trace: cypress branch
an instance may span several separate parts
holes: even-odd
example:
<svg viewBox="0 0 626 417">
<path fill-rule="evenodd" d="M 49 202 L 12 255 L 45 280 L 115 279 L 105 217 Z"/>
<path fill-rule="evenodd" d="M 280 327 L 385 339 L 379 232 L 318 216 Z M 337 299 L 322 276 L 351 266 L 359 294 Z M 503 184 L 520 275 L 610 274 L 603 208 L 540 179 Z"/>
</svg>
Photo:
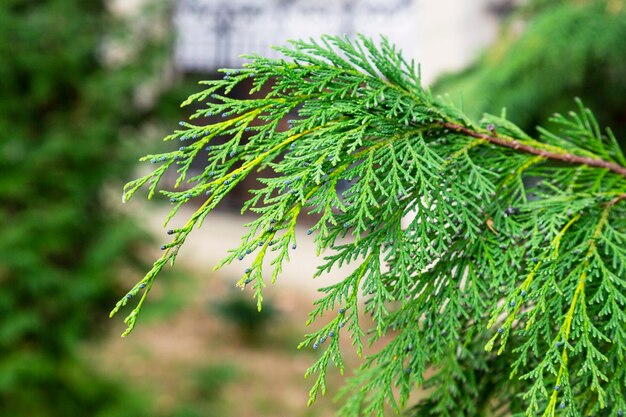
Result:
<svg viewBox="0 0 626 417">
<path fill-rule="evenodd" d="M 173 230 L 173 238 L 147 275 L 116 305 L 112 315 L 141 292 L 141 299 L 127 318 L 126 336 L 134 327 L 142 305 L 160 270 L 175 257 L 188 236 L 235 186 L 254 171 L 260 173 L 259 184 L 241 210 L 255 213 L 240 244 L 219 265 L 249 259 L 238 285 L 251 287 L 261 309 L 266 278 L 275 282 L 296 243 L 296 226 L 302 214 L 315 213 L 316 223 L 307 231 L 324 257 L 316 275 L 350 263 L 357 267 L 340 282 L 322 289 L 308 323 L 330 314 L 329 322 L 308 334 L 300 346 L 321 352 L 307 375 L 315 375 L 310 402 L 326 391 L 325 378 L 329 364 L 345 371 L 338 340 L 348 336 L 360 355 L 365 341 L 381 347 L 368 355 L 344 389 L 339 416 L 383 415 L 387 407 L 414 415 L 491 415 L 505 408 L 516 414 L 553 416 L 560 408 L 568 415 L 619 415 L 626 407 L 624 399 L 626 375 L 626 204 L 626 160 L 611 130 L 602 131 L 591 112 L 577 99 L 578 111 L 553 117 L 554 129 L 541 129 L 535 139 L 505 118 L 485 114 L 480 121 L 471 120 L 451 104 L 422 88 L 418 70 L 383 38 L 378 45 L 364 37 L 355 42 L 335 37 L 324 37 L 319 41 L 297 41 L 280 50 L 288 59 L 276 60 L 255 56 L 242 69 L 226 70 L 224 79 L 204 82 L 205 90 L 191 96 L 184 104 L 203 103 L 191 120 L 222 113 L 224 120 L 209 124 L 181 122 L 182 128 L 165 139 L 186 141 L 180 150 L 143 158 L 159 165 L 151 174 L 126 184 L 124 200 L 146 184 L 152 197 L 167 169 L 177 167 L 178 185 L 187 180 L 188 191 L 161 190 L 175 205 L 168 219 L 189 199 L 205 199 L 183 227 Z M 226 95 L 241 83 L 252 83 L 250 97 L 237 100 Z M 206 157 L 206 168 L 202 174 L 186 179 L 192 160 Z M 409 394 L 418 387 L 428 388 L 428 397 L 409 406 Z M 296 112 L 297 116 L 284 130 L 279 122 Z M 362 314 L 371 315 L 373 326 L 364 328 Z"/>
<path fill-rule="evenodd" d="M 441 122 L 441 125 L 452 130 L 464 133 L 472 137 L 483 139 L 497 145 L 507 147 L 519 151 L 525 152 L 545 158 L 568 163 L 586 165 L 592 167 L 604 168 L 616 173 L 626 178 L 626 168 L 615 163 L 599 159 L 574 155 L 569 153 L 557 153 L 534 147 L 530 145 L 522 143 L 512 138 L 504 138 L 474 131 L 464 126 L 447 122 Z"/>
</svg>

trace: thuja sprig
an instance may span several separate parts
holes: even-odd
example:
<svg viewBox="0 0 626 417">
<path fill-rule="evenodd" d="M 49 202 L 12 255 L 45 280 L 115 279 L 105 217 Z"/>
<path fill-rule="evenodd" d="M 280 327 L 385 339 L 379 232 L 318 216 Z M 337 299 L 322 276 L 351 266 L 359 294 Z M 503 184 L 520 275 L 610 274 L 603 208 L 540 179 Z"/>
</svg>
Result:
<svg viewBox="0 0 626 417">
<path fill-rule="evenodd" d="M 255 171 L 259 184 L 241 210 L 254 214 L 240 243 L 220 264 L 243 261 L 241 287 L 251 285 L 260 307 L 269 266 L 273 283 L 297 244 L 295 231 L 301 217 L 312 212 L 315 221 L 306 232 L 324 258 L 317 275 L 349 264 L 354 268 L 342 281 L 324 288 L 310 315 L 309 325 L 324 315 L 334 315 L 327 324 L 307 335 L 300 346 L 322 352 L 306 375 L 316 375 L 310 401 L 326 390 L 325 377 L 330 363 L 344 371 L 339 339 L 347 336 L 365 360 L 343 390 L 340 416 L 383 415 L 385 408 L 406 409 L 411 391 L 423 385 L 430 393 L 407 411 L 413 415 L 481 415 L 504 407 L 513 413 L 553 415 L 560 411 L 572 416 L 597 414 L 618 415 L 625 409 L 626 294 L 626 160 L 611 130 L 602 131 L 591 112 L 577 99 L 578 111 L 553 117 L 553 128 L 529 135 L 502 116 L 486 115 L 479 122 L 470 119 L 444 99 L 434 97 L 421 84 L 419 73 L 384 37 L 378 45 L 362 36 L 358 41 L 324 36 L 318 41 L 294 41 L 289 48 L 279 48 L 286 58 L 278 60 L 252 56 L 243 69 L 225 70 L 223 79 L 204 82 L 205 89 L 184 102 L 201 104 L 191 120 L 222 114 L 223 120 L 209 124 L 181 122 L 182 128 L 165 139 L 185 142 L 178 151 L 143 158 L 159 166 L 151 173 L 125 186 L 125 201 L 146 184 L 151 198 L 168 168 L 177 168 L 178 186 L 187 180 L 186 191 L 159 190 L 173 202 L 172 214 L 191 199 L 205 199 L 184 226 L 171 232 L 173 238 L 147 275 L 118 304 L 112 314 L 141 292 L 141 298 L 126 320 L 129 334 L 157 275 L 168 262 L 173 263 L 186 238 L 236 185 Z M 227 94 L 243 82 L 252 85 L 250 98 L 232 99 Z M 191 162 L 207 154 L 204 172 L 187 179 Z M 365 341 L 373 347 L 371 353 L 363 354 Z M 288 127 L 281 130 L 281 122 L 290 116 Z"/>
</svg>

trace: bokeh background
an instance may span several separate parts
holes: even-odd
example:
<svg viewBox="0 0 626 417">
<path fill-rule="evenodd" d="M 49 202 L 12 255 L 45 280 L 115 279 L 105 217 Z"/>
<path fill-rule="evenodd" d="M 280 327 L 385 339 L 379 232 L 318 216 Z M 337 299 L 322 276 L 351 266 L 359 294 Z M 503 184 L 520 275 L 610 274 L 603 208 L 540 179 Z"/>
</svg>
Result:
<svg viewBox="0 0 626 417">
<path fill-rule="evenodd" d="M 317 352 L 296 350 L 318 287 L 341 276 L 340 272 L 312 281 L 316 260 L 314 247 L 304 239 L 278 284 L 268 289 L 266 308 L 257 314 L 250 294 L 233 288 L 244 267 L 236 264 L 213 273 L 212 268 L 238 241 L 245 220 L 236 209 L 246 197 L 246 188 L 238 189 L 194 236 L 182 251 L 176 267 L 160 277 L 134 333 L 123 340 L 121 319 L 108 320 L 108 310 L 147 269 L 166 239 L 162 224 L 170 205 L 163 199 L 121 204 L 121 186 L 148 168 L 137 163 L 138 156 L 169 147 L 159 140 L 192 110 L 179 108 L 179 103 L 198 88 L 197 81 L 217 76 L 217 68 L 240 66 L 243 53 L 275 54 L 268 46 L 285 44 L 286 40 L 329 34 L 386 36 L 422 65 L 423 81 L 476 117 L 506 108 L 508 117 L 530 132 L 555 112 L 573 108 L 573 97 L 581 97 L 622 140 L 626 139 L 626 6 L 624 0 L 324 0 L 145 0 L 141 1 L 1 0 L 0 5 L 0 416 L 99 416 L 199 417 L 204 416 L 330 416 L 335 407 L 332 398 L 343 377 L 331 374 L 330 394 L 312 407 L 305 407 L 309 385 L 302 376 Z M 359 361 L 346 345 L 348 364 Z"/>
</svg>

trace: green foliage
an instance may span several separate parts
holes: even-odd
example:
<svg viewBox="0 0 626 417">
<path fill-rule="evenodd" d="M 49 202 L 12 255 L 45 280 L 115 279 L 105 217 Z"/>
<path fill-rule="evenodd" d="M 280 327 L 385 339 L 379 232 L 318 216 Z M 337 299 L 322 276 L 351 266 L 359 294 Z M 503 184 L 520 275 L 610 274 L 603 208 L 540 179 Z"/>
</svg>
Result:
<svg viewBox="0 0 626 417">
<path fill-rule="evenodd" d="M 196 370 L 192 376 L 191 381 L 191 385 L 186 393 L 181 397 L 182 403 L 167 417 L 192 417 L 215 416 L 229 416 L 228 409 L 224 404 L 222 397 L 224 391 L 228 384 L 232 383 L 240 376 L 238 368 L 234 365 L 229 363 L 210 365 Z"/>
<path fill-rule="evenodd" d="M 416 68 L 383 38 L 379 46 L 364 37 L 357 42 L 325 36 L 320 41 L 296 42 L 281 50 L 287 59 L 275 60 L 255 56 L 240 70 L 226 70 L 224 79 L 204 82 L 206 89 L 185 101 L 204 105 L 167 140 L 179 140 L 184 145 L 177 151 L 144 157 L 158 166 L 153 172 L 125 186 L 125 200 L 146 184 L 154 195 L 164 172 L 173 167 L 189 188 L 184 191 L 161 190 L 177 209 L 190 201 L 204 201 L 183 227 L 170 231 L 174 238 L 146 276 L 115 307 L 113 314 L 135 296 L 142 298 L 126 319 L 130 333 L 156 276 L 168 262 L 173 262 L 186 238 L 233 188 L 254 170 L 260 172 L 259 184 L 241 210 L 255 213 L 241 242 L 219 266 L 237 259 L 250 261 L 238 285 L 251 287 L 260 307 L 266 280 L 275 280 L 296 244 L 295 228 L 301 216 L 314 212 L 314 225 L 307 231 L 325 258 L 316 275 L 347 264 L 355 267 L 342 281 L 324 288 L 310 315 L 310 324 L 326 315 L 326 324 L 308 334 L 300 347 L 322 351 L 307 375 L 315 375 L 310 401 L 326 391 L 325 376 L 330 364 L 345 371 L 338 340 L 348 337 L 364 360 L 344 389 L 339 416 L 382 415 L 387 407 L 415 415 L 493 415 L 504 410 L 524 415 L 620 415 L 625 406 L 626 295 L 626 161 L 611 131 L 602 131 L 591 112 L 579 102 L 577 112 L 554 116 L 555 131 L 542 130 L 534 138 L 503 117 L 485 115 L 478 123 L 422 88 Z M 252 93 L 263 91 L 264 96 L 236 99 L 226 96 L 237 84 L 252 79 Z M 206 170 L 193 178 L 185 178 L 192 160 L 207 157 Z M 427 397 L 411 407 L 408 396 L 419 386 L 429 388 Z M 192 120 L 221 113 L 224 119 L 207 125 Z M 283 130 L 278 122 L 296 112 L 298 116 Z M 364 343 L 375 345 L 365 354 Z"/>
<path fill-rule="evenodd" d="M 273 306 L 265 300 L 263 312 L 260 315 L 257 306 L 250 299 L 239 294 L 229 294 L 224 300 L 215 302 L 213 306 L 215 310 L 224 321 L 235 326 L 243 340 L 250 344 L 255 344 L 259 342 L 262 333 L 266 327 L 276 316 L 277 312 Z"/>
<path fill-rule="evenodd" d="M 470 115 L 477 118 L 484 112 L 499 112 L 503 108 L 511 109 L 510 119 L 526 130 L 545 123 L 555 111 L 565 111 L 570 108 L 571 97 L 578 96 L 597 112 L 601 122 L 610 125 L 622 137 L 626 132 L 626 117 L 623 97 L 626 93 L 626 55 L 622 51 L 626 50 L 626 6 L 622 0 L 593 0 L 583 1 L 561 0 L 534 0 L 524 6 L 504 28 L 498 41 L 484 53 L 480 59 L 461 73 L 442 77 L 433 89 L 438 92 L 448 92 L 460 102 Z"/>
<path fill-rule="evenodd" d="M 115 275 L 116 268 L 131 260 L 128 251 L 141 234 L 131 222 L 110 211 L 103 193 L 103 186 L 119 180 L 132 164 L 125 145 L 128 132 L 119 134 L 124 125 L 140 121 L 143 116 L 132 104 L 135 88 L 158 61 L 158 49 L 146 44 L 146 49 L 137 48 L 137 62 L 121 63 L 113 70 L 102 62 L 102 49 L 105 41 L 112 39 L 114 31 L 126 28 L 125 23 L 114 20 L 106 10 L 104 1 L 78 2 L 63 0 L 46 1 L 6 0 L 0 4 L 0 245 L 0 416 L 68 416 L 139 415 L 140 410 L 129 403 L 123 389 L 99 378 L 75 354 L 77 342 L 103 328 L 102 311 L 118 291 Z"/>
</svg>

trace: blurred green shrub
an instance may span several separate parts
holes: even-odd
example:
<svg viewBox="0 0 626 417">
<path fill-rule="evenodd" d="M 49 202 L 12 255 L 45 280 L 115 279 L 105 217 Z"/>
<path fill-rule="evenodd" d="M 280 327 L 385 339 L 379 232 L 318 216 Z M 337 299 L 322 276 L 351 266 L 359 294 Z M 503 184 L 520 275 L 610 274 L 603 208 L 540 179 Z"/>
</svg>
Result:
<svg viewBox="0 0 626 417">
<path fill-rule="evenodd" d="M 201 368 L 194 373 L 194 385 L 192 395 L 197 401 L 218 402 L 221 397 L 222 391 L 228 383 L 236 379 L 239 372 L 235 364 L 225 363 L 208 366 Z"/>
<path fill-rule="evenodd" d="M 260 340 L 263 333 L 269 323 L 273 322 L 277 314 L 277 310 L 273 307 L 271 301 L 265 300 L 261 311 L 258 311 L 257 302 L 249 297 L 246 297 L 238 291 L 231 291 L 229 295 L 218 301 L 214 302 L 212 306 L 214 310 L 225 322 L 230 324 L 236 328 L 243 342 L 249 344 L 257 344 Z"/>
<path fill-rule="evenodd" d="M 451 92 L 453 100 L 462 102 L 464 110 L 473 117 L 479 117 L 484 113 L 499 114 L 502 108 L 515 109 L 508 117 L 524 130 L 533 131 L 537 125 L 546 125 L 547 119 L 555 112 L 564 112 L 570 110 L 572 97 L 577 96 L 596 112 L 601 124 L 610 126 L 621 137 L 626 137 L 626 106 L 623 99 L 626 93 L 626 5 L 623 0 L 531 0 L 518 10 L 503 28 L 499 39 L 476 62 L 463 72 L 442 77 L 433 89 L 438 93 Z"/>
<path fill-rule="evenodd" d="M 223 363 L 206 366 L 198 369 L 192 374 L 191 384 L 187 391 L 182 395 L 181 403 L 168 417 L 193 417 L 216 416 L 224 417 L 229 415 L 227 404 L 224 400 L 223 396 L 223 392 L 228 384 L 234 382 L 239 375 L 239 370 L 236 365 L 229 363 Z"/>
<path fill-rule="evenodd" d="M 131 35 L 130 27 L 107 11 L 105 1 L 51 0 L 47 1 L 3 0 L 0 6 L 0 416 L 137 416 L 139 408 L 129 405 L 121 389 L 96 377 L 75 353 L 76 342 L 101 330 L 116 289 L 115 273 L 122 264 L 133 261 L 130 248 L 141 234 L 135 226 L 108 208 L 103 193 L 104 186 L 125 176 L 135 157 L 126 141 L 134 135 L 120 132 L 124 127 L 138 124 L 150 115 L 146 106 L 137 106 L 136 87 L 158 69 L 166 50 L 164 40 L 143 35 L 143 44 L 132 43 L 131 59 L 111 60 L 106 55 L 117 45 L 124 45 L 124 37 Z"/>
</svg>

